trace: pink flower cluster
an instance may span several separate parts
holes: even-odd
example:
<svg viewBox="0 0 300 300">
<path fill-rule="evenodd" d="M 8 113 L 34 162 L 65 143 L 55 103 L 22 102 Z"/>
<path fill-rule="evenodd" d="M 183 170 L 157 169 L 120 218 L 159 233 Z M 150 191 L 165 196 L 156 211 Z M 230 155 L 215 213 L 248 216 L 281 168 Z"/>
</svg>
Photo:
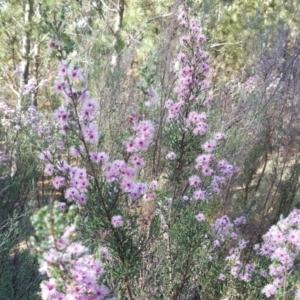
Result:
<svg viewBox="0 0 300 300">
<path fill-rule="evenodd" d="M 177 86 L 175 87 L 175 91 L 178 95 L 179 103 L 174 103 L 170 102 L 170 104 L 165 106 L 169 109 L 169 115 L 168 119 L 171 120 L 178 118 L 178 114 L 184 103 L 189 102 L 195 103 L 197 100 L 194 95 L 196 91 L 207 88 L 208 86 L 206 78 L 210 69 L 208 61 L 208 57 L 202 47 L 206 40 L 205 36 L 201 32 L 200 22 L 195 19 L 188 20 L 188 14 L 182 5 L 179 9 L 179 15 L 178 20 L 180 25 L 188 30 L 188 35 L 180 37 L 180 42 L 188 48 L 192 50 L 192 55 L 190 58 L 186 53 L 180 52 L 177 58 L 181 66 L 181 68 L 178 73 L 179 77 Z M 205 124 L 203 129 L 205 132 Z"/>
<path fill-rule="evenodd" d="M 212 226 L 213 229 L 216 234 L 221 241 L 224 241 L 226 237 L 230 235 L 233 231 L 234 226 L 227 215 L 225 215 L 215 220 L 215 222 Z"/>
<path fill-rule="evenodd" d="M 187 35 L 181 36 L 181 42 L 186 51 L 179 53 L 177 58 L 179 66 L 177 85 L 175 89 L 178 101 L 177 102 L 170 99 L 166 101 L 165 106 L 169 113 L 167 121 L 183 121 L 182 130 L 190 135 L 201 136 L 205 135 L 209 129 L 206 112 L 200 112 L 193 110 L 197 107 L 198 109 L 200 104 L 205 107 L 205 100 L 202 104 L 199 95 L 203 94 L 203 88 L 206 87 L 207 77 L 209 70 L 208 58 L 202 48 L 205 41 L 205 36 L 201 33 L 200 22 L 194 19 L 189 20 L 187 11 L 184 6 L 180 6 L 178 20 L 180 25 L 187 30 Z M 193 174 L 189 179 L 189 186 L 194 189 L 192 199 L 196 201 L 200 200 L 207 201 L 215 194 L 219 194 L 221 190 L 221 185 L 227 182 L 225 181 L 239 170 L 224 159 L 217 161 L 214 154 L 219 143 L 225 138 L 225 134 L 221 132 L 214 133 L 214 138 L 203 143 L 200 148 L 201 153 L 196 159 L 196 170 L 200 170 L 201 174 Z M 176 160 L 176 153 L 172 151 L 165 156 L 167 160 Z M 203 181 L 199 175 L 203 178 Z"/>
<path fill-rule="evenodd" d="M 127 193 L 130 199 L 135 200 L 147 192 L 147 185 L 141 182 L 137 182 L 138 171 L 145 166 L 145 161 L 138 152 L 147 151 L 154 134 L 154 126 L 150 121 L 140 120 L 133 114 L 131 120 L 133 136 L 130 140 L 124 143 L 126 149 L 129 154 L 126 160 L 116 160 L 110 163 L 108 155 L 104 152 L 93 151 L 98 145 L 100 136 L 96 120 L 97 113 L 99 106 L 95 100 L 91 99 L 89 92 L 83 87 L 84 79 L 81 70 L 64 61 L 62 61 L 58 68 L 58 76 L 54 87 L 57 93 L 61 94 L 65 100 L 64 105 L 54 112 L 54 117 L 58 124 L 61 134 L 72 132 L 81 143 L 79 147 L 72 146 L 70 149 L 71 156 L 82 159 L 83 163 L 94 164 L 104 164 L 104 175 L 107 183 L 118 183 L 120 188 L 123 192 Z M 78 166 L 71 166 L 65 161 L 55 164 L 50 150 L 47 149 L 41 152 L 40 157 L 46 164 L 45 173 L 49 175 L 57 175 L 53 180 L 53 184 L 56 190 L 66 186 L 65 196 L 66 200 L 77 203 L 78 207 L 84 205 L 87 199 L 87 190 L 95 176 L 93 172 L 87 173 L 86 168 L 81 168 Z M 149 96 L 156 97 L 154 91 L 149 91 Z M 89 166 L 89 170 L 93 168 Z"/>
<path fill-rule="evenodd" d="M 86 195 L 87 189 L 90 183 L 89 182 L 86 171 L 84 168 L 80 168 L 75 166 L 73 167 L 69 166 L 64 160 L 64 162 L 60 164 L 64 166 L 59 169 L 64 173 L 65 178 L 67 178 L 70 185 L 70 187 L 66 189 L 65 193 L 65 197 L 68 201 L 73 202 L 74 202 L 79 206 L 83 206 L 86 202 Z M 63 177 L 58 176 L 54 178 L 54 180 L 53 185 L 57 179 L 59 179 L 65 184 L 63 185 L 61 184 L 56 187 L 59 188 L 62 186 L 66 185 L 65 180 L 64 182 Z"/>
<path fill-rule="evenodd" d="M 276 294 L 277 290 L 281 287 L 289 274 L 291 274 L 294 266 L 294 261 L 296 256 L 300 251 L 300 210 L 295 209 L 284 219 L 280 220 L 277 224 L 272 226 L 269 230 L 263 237 L 263 242 L 260 246 L 256 244 L 255 249 L 258 254 L 270 258 L 272 262 L 269 267 L 269 274 L 273 280 L 271 284 L 266 285 L 262 291 L 268 298 Z"/>
<path fill-rule="evenodd" d="M 65 300 L 69 299 L 84 300 L 99 300 L 104 299 L 109 293 L 107 287 L 98 283 L 100 278 L 104 273 L 103 265 L 91 255 L 88 252 L 87 248 L 77 243 L 72 241 L 71 237 L 75 235 L 75 230 L 74 225 L 66 228 L 65 232 L 58 241 L 54 241 L 47 252 L 43 256 L 39 270 L 42 274 L 46 274 L 49 278 L 48 280 L 41 283 L 41 295 L 43 300 Z"/>
<path fill-rule="evenodd" d="M 87 143 L 98 144 L 99 136 L 98 128 L 95 123 L 95 119 L 99 106 L 95 100 L 91 99 L 88 91 L 84 88 L 75 88 L 75 86 L 83 86 L 84 78 L 80 69 L 73 66 L 64 61 L 62 61 L 58 68 L 58 77 L 55 82 L 54 88 L 57 93 L 63 95 L 65 99 L 65 103 L 63 107 L 57 109 L 54 113 L 54 117 L 58 122 L 61 133 L 65 134 L 67 130 L 71 126 L 70 121 L 70 115 L 73 115 L 78 122 L 77 125 L 76 131 L 81 131 L 81 138 Z"/>
<path fill-rule="evenodd" d="M 149 121 L 145 120 L 144 121 L 140 121 L 134 120 L 133 122 L 133 126 L 132 130 L 134 131 L 135 135 L 136 136 L 132 138 L 127 142 L 125 143 L 125 147 L 127 152 L 131 153 L 148 150 L 148 148 L 150 144 L 151 139 L 153 138 L 154 132 L 154 128 L 153 124 Z"/>
<path fill-rule="evenodd" d="M 193 111 L 189 113 L 189 114 L 185 121 L 185 128 L 189 130 L 192 130 L 194 135 L 205 135 L 209 127 L 207 123 L 206 122 L 206 112 L 198 113 L 194 111 Z"/>
<path fill-rule="evenodd" d="M 188 20 L 188 14 L 183 5 L 179 7 L 179 24 L 183 27 L 187 29 L 188 33 L 187 35 L 180 38 L 180 42 L 188 49 L 192 49 L 190 56 L 182 52 L 177 57 L 179 64 L 181 67 L 178 73 L 177 87 L 176 85 L 175 90 L 178 96 L 178 103 L 168 99 L 165 105 L 169 114 L 167 118 L 168 121 L 172 121 L 178 119 L 179 116 L 182 109 L 185 105 L 185 103 L 193 103 L 197 102 L 196 96 L 200 90 L 206 89 L 208 87 L 207 76 L 210 69 L 207 56 L 205 52 L 201 47 L 206 40 L 205 36 L 201 33 L 201 29 L 199 21 L 195 19 Z M 204 135 L 208 128 L 205 122 L 206 117 L 204 113 L 200 114 L 196 112 L 191 112 L 186 122 L 188 127 L 196 126 L 193 130 L 195 135 Z"/>
<path fill-rule="evenodd" d="M 146 193 L 147 189 L 147 184 L 140 182 L 136 182 L 137 169 L 144 165 L 144 160 L 137 155 L 133 155 L 130 161 L 133 166 L 127 163 L 123 160 L 116 160 L 110 163 L 106 163 L 105 177 L 107 182 L 110 183 L 114 182 L 118 182 L 121 190 L 128 194 L 129 198 L 132 200 L 136 200 L 144 194 Z"/>
<path fill-rule="evenodd" d="M 213 141 L 209 141 L 205 143 L 202 147 L 204 149 L 209 153 L 200 154 L 196 159 L 196 164 L 195 168 L 198 170 L 201 170 L 201 175 L 205 177 L 212 176 L 212 178 L 210 186 L 210 190 L 215 194 L 219 194 L 221 185 L 226 183 L 226 178 L 230 178 L 236 171 L 237 173 L 237 168 L 231 165 L 224 159 L 219 161 L 220 162 L 215 163 L 215 157 L 211 152 L 214 150 L 211 148 L 215 147 L 216 143 L 214 139 Z M 201 182 L 201 178 L 197 175 L 192 175 L 189 179 L 190 186 L 194 188 L 198 186 Z M 194 200 L 208 200 L 208 198 L 206 197 L 203 198 L 196 195 L 200 194 L 196 191 L 194 194 Z"/>
<path fill-rule="evenodd" d="M 246 218 L 243 216 L 236 218 L 232 223 L 228 217 L 229 216 L 225 215 L 220 218 L 216 219 L 215 223 L 211 226 L 216 234 L 218 239 L 213 242 L 214 247 L 220 247 L 220 243 L 219 241 L 223 242 L 228 241 L 232 247 L 229 250 L 229 252 L 225 260 L 230 263 L 230 273 L 233 277 L 241 280 L 246 282 L 250 282 L 255 269 L 253 264 L 246 264 L 242 263 L 240 259 L 241 251 L 246 248 L 247 242 L 240 236 L 238 226 L 246 224 Z M 223 274 L 219 276 L 220 280 L 226 280 Z"/>
</svg>

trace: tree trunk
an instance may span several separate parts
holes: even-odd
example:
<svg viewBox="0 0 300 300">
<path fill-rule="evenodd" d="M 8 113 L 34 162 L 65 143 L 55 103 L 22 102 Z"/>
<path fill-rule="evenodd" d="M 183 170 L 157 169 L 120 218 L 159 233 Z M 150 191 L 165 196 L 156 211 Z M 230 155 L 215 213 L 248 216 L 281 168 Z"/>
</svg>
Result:
<svg viewBox="0 0 300 300">
<path fill-rule="evenodd" d="M 23 94 L 24 88 L 28 83 L 30 68 L 30 62 L 31 40 L 31 32 L 32 18 L 34 13 L 33 4 L 33 0 L 29 0 L 25 3 L 24 10 L 24 28 L 25 26 L 24 34 L 22 38 L 21 60 L 20 65 L 20 69 L 21 73 L 20 78 L 20 95 L 18 101 L 17 108 L 20 110 L 22 107 L 23 103 Z"/>
<path fill-rule="evenodd" d="M 112 56 L 111 63 L 113 67 L 117 67 L 119 64 L 119 57 L 118 44 L 120 37 L 121 27 L 122 29 L 123 18 L 125 7 L 125 0 L 118 0 L 117 8 L 117 12 L 115 24 L 114 29 L 114 40 L 113 44 L 114 48 L 114 52 Z"/>
</svg>

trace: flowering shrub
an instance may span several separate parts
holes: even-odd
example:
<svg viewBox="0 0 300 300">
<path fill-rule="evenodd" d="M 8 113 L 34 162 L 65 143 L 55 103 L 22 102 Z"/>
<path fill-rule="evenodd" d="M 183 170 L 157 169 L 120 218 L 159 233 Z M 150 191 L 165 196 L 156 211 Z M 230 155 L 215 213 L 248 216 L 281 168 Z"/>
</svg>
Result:
<svg viewBox="0 0 300 300">
<path fill-rule="evenodd" d="M 284 219 L 281 219 L 277 224 L 272 226 L 269 230 L 263 237 L 263 244 L 254 246 L 258 254 L 259 255 L 264 256 L 270 259 L 271 263 L 269 266 L 269 276 L 273 282 L 263 288 L 262 292 L 269 298 L 275 295 L 286 299 L 294 294 L 294 299 L 299 299 L 300 290 L 299 281 L 299 275 L 296 266 L 300 251 L 300 226 L 300 210 L 295 209 Z"/>
<path fill-rule="evenodd" d="M 71 299 L 84 299 L 89 300 L 104 299 L 109 293 L 107 287 L 99 284 L 99 279 L 104 273 L 104 269 L 101 262 L 91 255 L 86 247 L 76 241 L 76 233 L 74 224 L 64 227 L 65 223 L 74 219 L 74 210 L 71 206 L 67 215 L 63 215 L 59 210 L 57 202 L 54 207 L 49 212 L 47 207 L 41 210 L 32 218 L 32 222 L 38 230 L 36 238 L 32 238 L 32 243 L 39 252 L 40 258 L 40 273 L 45 274 L 49 278 L 41 283 L 41 297 L 46 300 Z M 106 248 L 100 249 L 103 259 L 107 259 L 109 254 Z"/>
<path fill-rule="evenodd" d="M 249 213 L 252 206 L 247 201 L 248 189 L 258 190 L 261 178 L 255 188 L 246 183 L 244 206 L 231 206 L 236 197 L 230 197 L 244 192 L 243 182 L 237 189 L 231 189 L 239 170 L 233 162 L 235 154 L 226 155 L 230 131 L 219 112 L 211 82 L 211 62 L 202 25 L 189 8 L 180 5 L 178 16 L 171 27 L 173 38 L 166 39 L 167 53 L 156 53 L 153 60 L 141 69 L 141 81 L 136 92 L 141 99 L 130 99 L 130 105 L 120 101 L 125 117 L 121 120 L 114 120 L 117 101 L 98 96 L 90 81 L 89 68 L 78 60 L 69 57 L 57 26 L 47 49 L 59 62 L 53 88 L 56 101 L 61 100 L 61 105 L 54 105 L 53 114 L 42 113 L 32 106 L 21 108 L 27 113 L 10 111 L 4 104 L 0 109 L 11 119 L 1 125 L 8 131 L 13 126 L 16 136 L 24 132 L 32 144 L 30 153 L 42 164 L 42 194 L 37 187 L 37 195 L 50 205 L 38 212 L 33 219 L 36 235 L 32 242 L 40 257 L 40 271 L 44 276 L 41 285 L 42 299 L 105 299 L 110 292 L 120 299 L 222 299 L 238 299 L 241 294 L 248 299 L 276 296 L 299 296 L 298 283 L 289 274 L 296 274 L 297 244 L 284 238 L 284 234 L 297 240 L 298 228 L 294 223 L 287 233 L 273 228 L 262 246 L 257 246 L 257 252 L 267 258 L 256 257 L 250 250 L 253 242 L 250 238 L 251 217 Z M 30 98 L 42 85 L 34 78 L 22 87 L 22 95 Z M 254 93 L 257 82 L 253 79 L 245 84 L 245 96 Z M 114 77 L 119 70 L 112 68 L 106 78 L 108 88 L 113 87 Z M 269 279 L 265 267 L 269 257 L 272 262 L 269 272 L 273 283 L 263 287 Z M 125 80 L 118 88 L 131 89 L 130 83 Z M 243 216 L 235 218 L 247 206 L 247 219 Z M 271 95 L 277 89 L 272 86 L 267 93 Z M 110 110 L 102 109 L 105 101 Z M 270 241 L 274 234 L 279 241 Z"/>
<path fill-rule="evenodd" d="M 64 99 L 63 106 L 55 110 L 54 115 L 59 133 L 64 141 L 60 148 L 57 143 L 51 142 L 47 148 L 41 151 L 39 157 L 45 164 L 45 173 L 53 177 L 52 184 L 55 190 L 61 190 L 65 198 L 57 205 L 61 211 L 67 211 L 70 202 L 76 204 L 82 217 L 81 226 L 81 234 L 92 239 L 95 229 L 104 235 L 100 240 L 111 252 L 114 263 L 120 270 L 111 284 L 116 285 L 118 281 L 123 281 L 125 290 L 120 289 L 121 297 L 127 296 L 132 300 L 134 296 L 133 291 L 146 298 L 153 294 L 153 288 L 157 288 L 160 293 L 175 298 L 182 294 L 194 293 L 199 288 L 193 284 L 198 272 L 207 277 L 201 269 L 211 263 L 217 252 L 217 240 L 212 243 L 214 233 L 206 220 L 205 207 L 210 200 L 220 193 L 224 184 L 239 170 L 219 156 L 217 149 L 225 138 L 225 134 L 220 132 L 213 134 L 214 138 L 207 140 L 206 136 L 209 132 L 208 118 L 213 102 L 208 92 L 209 83 L 208 76 L 210 68 L 207 54 L 204 50 L 205 37 L 201 30 L 200 21 L 190 18 L 188 10 L 181 5 L 178 20 L 181 30 L 181 49 L 177 58 L 179 69 L 176 75 L 174 92 L 170 95 L 174 100 L 168 99 L 164 103 L 158 101 L 159 95 L 151 86 L 146 87 L 147 102 L 142 105 L 151 109 L 162 103 L 169 114 L 160 124 L 160 128 L 155 128 L 152 122 L 143 118 L 140 112 L 130 114 L 126 137 L 120 145 L 119 157 L 113 160 L 103 147 L 103 142 L 97 120 L 99 105 L 92 98 L 86 86 L 87 82 L 82 70 L 64 59 L 60 63 L 54 86 L 55 91 Z M 160 185 L 156 179 L 148 185 L 139 179 L 146 170 L 150 159 L 143 153 L 154 150 L 150 147 L 156 133 L 155 129 L 161 133 L 169 152 L 166 156 L 166 182 Z M 152 215 L 148 221 L 150 225 L 145 233 L 141 229 L 137 207 L 137 202 L 144 206 L 146 202 L 152 202 L 152 211 L 156 206 L 156 199 L 158 206 L 156 213 L 159 219 Z M 148 274 L 141 268 L 139 263 L 153 248 L 161 249 L 166 246 L 168 255 L 164 258 L 159 250 L 156 259 L 162 264 L 161 268 L 148 267 Z M 134 280 L 138 273 L 143 271 L 145 280 L 151 280 L 152 287 L 148 290 L 142 291 L 141 285 L 135 287 Z M 45 293 L 56 290 L 52 279 L 42 285 Z M 152 273 L 162 272 L 164 280 L 159 284 L 151 279 Z M 72 244 L 66 243 L 61 249 L 67 253 Z M 244 249 L 247 243 L 239 240 L 239 249 Z M 190 249 L 190 256 L 185 258 L 185 246 Z M 79 293 L 86 294 L 88 289 L 84 285 Z M 188 268 L 191 264 L 195 266 L 193 272 Z M 53 48 L 61 52 L 59 44 Z M 65 288 L 65 293 L 72 292 L 69 288 Z M 246 266 L 249 275 L 253 271 Z M 231 231 L 231 237 L 234 239 L 235 232 Z M 185 230 L 179 232 L 183 225 Z"/>
</svg>

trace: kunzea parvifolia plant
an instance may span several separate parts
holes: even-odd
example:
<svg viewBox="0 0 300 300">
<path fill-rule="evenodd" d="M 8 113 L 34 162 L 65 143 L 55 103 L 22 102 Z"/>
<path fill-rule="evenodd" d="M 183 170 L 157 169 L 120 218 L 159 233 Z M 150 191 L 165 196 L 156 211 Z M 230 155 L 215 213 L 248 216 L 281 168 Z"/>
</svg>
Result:
<svg viewBox="0 0 300 300">
<path fill-rule="evenodd" d="M 71 240 L 76 230 L 69 224 L 54 238 L 48 238 L 49 247 L 45 250 L 41 270 L 50 278 L 41 284 L 43 299 L 104 299 L 110 293 L 121 299 L 184 299 L 199 295 L 213 300 L 221 295 L 226 272 L 243 282 L 251 282 L 255 266 L 242 262 L 242 255 L 247 246 L 247 241 L 243 238 L 239 228 L 245 224 L 246 218 L 240 217 L 231 222 L 229 217 L 212 210 L 225 185 L 239 170 L 221 155 L 225 134 L 221 132 L 211 133 L 209 129 L 209 114 L 213 106 L 213 98 L 209 92 L 209 58 L 205 48 L 206 38 L 202 31 L 200 22 L 191 16 L 191 10 L 180 5 L 177 25 L 180 31 L 180 48 L 177 55 L 174 91 L 160 108 L 166 112 L 160 124 L 144 118 L 143 112 L 132 112 L 124 124 L 124 140 L 119 142 L 119 150 L 114 158 L 105 150 L 98 117 L 99 106 L 88 91 L 87 75 L 70 61 L 61 59 L 54 88 L 63 100 L 62 106 L 55 110 L 54 116 L 59 145 L 54 141 L 41 151 L 39 157 L 45 164 L 45 173 L 53 177 L 52 184 L 59 200 L 50 207 L 58 207 L 63 215 L 75 210 L 79 216 L 78 234 L 94 251 L 97 244 L 110 253 L 104 278 L 108 285 L 99 285 L 98 280 L 103 272 L 101 264 L 88 251 L 86 247 Z M 165 156 L 161 173 L 155 178 L 147 178 L 147 163 L 154 144 L 153 140 L 158 130 L 164 142 L 159 144 Z M 161 104 L 153 86 L 146 105 L 149 110 Z M 146 227 L 140 222 L 145 206 L 153 212 Z M 60 42 L 53 45 L 54 51 L 60 51 Z M 92 278 L 85 271 L 90 268 Z M 55 225 L 56 217 L 51 222 Z"/>
</svg>

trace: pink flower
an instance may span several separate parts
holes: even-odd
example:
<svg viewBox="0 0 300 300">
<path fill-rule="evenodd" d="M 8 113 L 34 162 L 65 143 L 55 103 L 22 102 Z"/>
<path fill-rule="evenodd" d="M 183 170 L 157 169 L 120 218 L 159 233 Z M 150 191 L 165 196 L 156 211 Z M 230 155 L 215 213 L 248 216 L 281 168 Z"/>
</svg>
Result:
<svg viewBox="0 0 300 300">
<path fill-rule="evenodd" d="M 198 222 L 202 222 L 205 221 L 205 216 L 201 213 L 200 213 L 196 215 L 196 219 Z"/>
<path fill-rule="evenodd" d="M 149 190 L 153 190 L 153 191 L 158 189 L 158 182 L 155 180 L 151 182 L 149 186 Z"/>
<path fill-rule="evenodd" d="M 85 101 L 83 106 L 82 109 L 81 114 L 84 120 L 85 119 L 89 119 L 96 114 L 97 111 L 99 107 L 98 103 L 94 100 L 90 99 Z"/>
<path fill-rule="evenodd" d="M 239 248 L 241 249 L 245 249 L 247 245 L 247 242 L 246 241 L 242 239 L 239 243 Z"/>
<path fill-rule="evenodd" d="M 68 68 L 66 62 L 61 62 L 61 63 L 58 67 L 58 76 L 59 76 L 63 77 L 67 75 L 68 71 Z"/>
<path fill-rule="evenodd" d="M 201 180 L 199 176 L 195 175 L 194 175 L 189 178 L 189 182 L 190 186 L 194 187 L 198 186 L 201 182 Z"/>
<path fill-rule="evenodd" d="M 104 152 L 99 152 L 98 155 L 98 160 L 103 163 L 107 163 L 109 158 L 107 154 Z"/>
<path fill-rule="evenodd" d="M 240 274 L 239 277 L 240 279 L 246 282 L 251 282 L 252 280 L 252 274 L 246 273 L 242 274 Z"/>
<path fill-rule="evenodd" d="M 223 281 L 227 278 L 226 277 L 225 275 L 221 273 L 218 278 L 219 280 Z"/>
<path fill-rule="evenodd" d="M 52 155 L 50 151 L 48 150 L 44 150 L 39 154 L 39 158 L 44 161 L 51 161 L 52 159 Z"/>
<path fill-rule="evenodd" d="M 42 298 L 43 300 L 47 300 L 52 298 L 56 293 L 56 283 L 54 279 L 52 278 L 48 281 L 43 281 L 40 286 L 41 286 Z"/>
<path fill-rule="evenodd" d="M 119 170 L 125 167 L 126 167 L 126 162 L 123 160 L 115 160 L 114 162 L 113 160 L 113 165 Z"/>
<path fill-rule="evenodd" d="M 145 121 L 140 121 L 137 126 L 136 129 L 138 131 L 138 135 L 147 139 L 151 139 L 153 137 L 154 131 L 154 127 L 152 123 L 150 121 L 144 120 Z"/>
<path fill-rule="evenodd" d="M 56 176 L 53 180 L 53 182 L 52 182 L 54 187 L 56 188 L 54 189 L 58 189 L 66 185 L 65 178 L 64 178 L 60 176 Z"/>
<path fill-rule="evenodd" d="M 199 189 L 195 191 L 193 195 L 194 200 L 206 200 L 206 197 L 205 192 L 200 189 Z"/>
<path fill-rule="evenodd" d="M 110 183 L 116 181 L 118 177 L 118 170 L 114 164 L 110 163 L 111 164 L 107 164 L 105 172 L 105 177 L 107 182 Z"/>
<path fill-rule="evenodd" d="M 51 176 L 53 174 L 54 170 L 54 166 L 53 165 L 49 163 L 49 165 L 48 163 L 45 167 L 45 170 L 44 170 L 46 174 L 50 175 Z"/>
<path fill-rule="evenodd" d="M 215 136 L 215 140 L 218 140 L 216 141 L 222 140 L 225 136 L 225 134 L 221 133 L 216 133 Z"/>
<path fill-rule="evenodd" d="M 66 87 L 66 83 L 60 79 L 59 79 L 55 81 L 54 85 L 54 89 L 56 93 L 63 93 L 65 91 Z"/>
<path fill-rule="evenodd" d="M 77 256 L 78 257 L 85 253 L 86 253 L 87 249 L 83 246 L 81 244 L 75 243 L 73 243 L 67 247 L 66 253 Z"/>
<path fill-rule="evenodd" d="M 261 269 L 260 271 L 260 275 L 265 278 L 267 277 L 267 272 L 265 270 Z"/>
<path fill-rule="evenodd" d="M 76 198 L 79 193 L 78 190 L 72 187 L 70 188 L 68 188 L 65 193 L 65 198 L 70 201 L 76 201 Z"/>
<path fill-rule="evenodd" d="M 167 160 L 175 160 L 176 158 L 176 154 L 173 152 L 169 152 L 166 157 Z"/>
<path fill-rule="evenodd" d="M 202 80 L 200 84 L 202 88 L 203 89 L 207 89 L 209 86 L 209 84 L 207 80 L 203 80 L 203 82 Z M 208 106 L 207 104 L 206 106 Z"/>
<path fill-rule="evenodd" d="M 279 261 L 282 265 L 288 269 L 292 267 L 294 259 L 294 257 L 293 253 L 292 253 L 285 248 L 283 247 L 278 247 L 272 255 L 271 254 L 271 259 Z"/>
<path fill-rule="evenodd" d="M 125 145 L 126 151 L 130 153 L 137 152 L 138 150 L 137 146 L 134 140 L 130 140 L 130 141 L 124 143 Z"/>
<path fill-rule="evenodd" d="M 197 122 L 197 128 L 196 126 L 193 130 L 193 134 L 196 135 L 203 135 L 207 132 L 208 128 L 208 125 L 207 124 L 203 122 L 199 122 L 198 124 Z"/>
<path fill-rule="evenodd" d="M 221 247 L 220 242 L 218 240 L 214 240 L 213 243 L 214 248 Z"/>
<path fill-rule="evenodd" d="M 156 193 L 146 193 L 148 194 L 144 194 L 143 199 L 146 201 L 150 201 L 155 200 L 157 196 Z"/>
<path fill-rule="evenodd" d="M 287 242 L 293 244 L 297 246 L 299 244 L 300 238 L 300 233 L 299 229 L 295 230 L 297 229 L 290 229 L 287 235 L 287 239 L 286 237 Z"/>
<path fill-rule="evenodd" d="M 234 220 L 234 224 L 237 226 L 246 224 L 246 218 L 244 216 L 240 216 L 242 217 L 239 217 Z"/>
<path fill-rule="evenodd" d="M 86 191 L 86 190 L 89 185 L 89 180 L 86 178 L 78 178 L 76 182 L 76 185 L 75 185 L 78 190 L 81 191 Z"/>
<path fill-rule="evenodd" d="M 147 184 L 142 182 L 137 182 L 136 185 L 137 186 L 140 193 L 141 194 L 145 194 L 147 191 Z"/>
<path fill-rule="evenodd" d="M 79 207 L 80 207 L 86 204 L 87 200 L 87 198 L 85 194 L 78 194 L 76 197 L 76 202 Z"/>
<path fill-rule="evenodd" d="M 55 40 L 53 40 L 51 39 L 48 43 L 47 47 L 48 51 L 53 51 L 55 49 L 56 45 Z"/>
<path fill-rule="evenodd" d="M 207 166 L 203 166 L 202 169 L 202 174 L 205 176 L 211 176 L 213 173 L 213 169 Z"/>
<path fill-rule="evenodd" d="M 114 228 L 122 227 L 124 223 L 124 222 L 121 216 L 119 215 L 115 215 L 117 216 L 113 216 L 111 221 L 111 225 L 112 224 Z"/>
<path fill-rule="evenodd" d="M 245 267 L 247 273 L 248 273 L 252 274 L 254 271 L 254 265 L 250 264 L 247 264 Z"/>
<path fill-rule="evenodd" d="M 108 288 L 103 285 L 99 286 L 101 287 L 96 288 L 95 292 L 95 296 L 98 298 L 95 298 L 101 300 L 104 299 L 109 293 L 109 292 Z"/>
<path fill-rule="evenodd" d="M 67 123 L 69 118 L 69 114 L 67 110 L 66 109 L 62 107 L 63 108 L 60 108 L 56 110 L 55 109 L 54 115 L 55 119 L 62 125 Z"/>
<path fill-rule="evenodd" d="M 209 141 L 208 141 L 202 145 L 202 149 L 207 152 L 211 152 L 214 151 L 214 150 L 216 146 L 216 142 L 215 140 L 211 140 Z"/>
<path fill-rule="evenodd" d="M 100 261 L 94 259 L 93 255 L 89 254 L 86 247 L 78 243 L 72 241 L 70 238 L 75 236 L 74 225 L 73 225 L 66 228 L 64 234 L 56 241 L 48 239 L 52 245 L 48 252 L 44 253 L 42 262 L 39 270 L 44 274 L 46 273 L 50 279 L 49 281 L 45 281 L 41 283 L 42 295 L 42 299 L 47 300 L 51 300 L 80 299 L 84 300 L 103 299 L 110 293 L 106 287 L 98 283 L 99 279 L 104 273 L 103 267 Z M 108 258 L 108 252 L 106 248 L 103 248 L 104 257 Z M 55 280 L 59 280 L 59 285 L 57 286 Z M 64 273 L 64 277 L 60 277 L 62 271 Z"/>
<path fill-rule="evenodd" d="M 204 167 L 202 166 L 207 166 L 214 160 L 214 156 L 211 154 L 203 154 L 199 156 L 196 159 L 197 164 L 196 167 L 198 169 Z"/>
<path fill-rule="evenodd" d="M 194 31 L 197 31 L 197 33 L 200 28 L 200 24 L 199 20 L 195 19 L 192 19 L 190 22 L 190 29 Z"/>
<path fill-rule="evenodd" d="M 94 152 L 90 152 L 90 157 L 91 161 L 95 162 L 96 163 L 101 163 L 99 162 L 106 163 L 108 160 L 108 155 L 106 153 L 102 152 L 98 153 Z"/>
<path fill-rule="evenodd" d="M 97 125 L 94 123 L 90 123 L 90 124 L 84 127 L 82 131 L 83 136 L 85 141 L 94 144 L 98 145 L 99 135 Z"/>
<path fill-rule="evenodd" d="M 80 150 L 74 146 L 71 146 L 69 152 L 70 150 L 70 155 L 74 157 L 79 157 L 80 153 Z"/>
<path fill-rule="evenodd" d="M 144 159 L 140 157 L 137 155 L 132 155 L 130 159 L 132 163 L 135 167 L 135 168 L 139 169 L 145 167 L 146 164 Z"/>
<path fill-rule="evenodd" d="M 172 100 L 168 99 L 165 103 L 165 107 L 169 109 L 174 105 L 174 102 Z"/>
<path fill-rule="evenodd" d="M 59 201 L 58 206 L 60 210 L 60 211 L 65 212 L 66 210 L 66 203 L 62 202 L 60 202 Z"/>
<path fill-rule="evenodd" d="M 130 192 L 133 189 L 134 185 L 133 181 L 129 178 L 126 178 L 125 176 L 121 182 L 120 186 L 122 190 L 126 192 Z"/>
<path fill-rule="evenodd" d="M 69 78 L 72 80 L 76 80 L 77 79 L 82 81 L 83 79 L 83 77 L 80 69 L 75 68 L 71 66 L 69 66 L 68 71 Z"/>
<path fill-rule="evenodd" d="M 239 274 L 241 268 L 238 266 L 232 266 L 230 271 L 231 275 L 235 278 L 237 278 Z"/>
<path fill-rule="evenodd" d="M 201 64 L 200 67 L 204 73 L 205 73 L 209 72 L 210 68 L 208 64 L 204 62 L 204 63 Z"/>
<path fill-rule="evenodd" d="M 148 148 L 150 143 L 148 139 L 147 141 L 144 137 L 138 137 L 134 139 L 135 147 L 136 145 L 137 150 L 142 151 L 146 151 Z"/>
<path fill-rule="evenodd" d="M 98 158 L 98 156 L 96 152 L 90 152 L 89 156 L 91 161 L 95 163 L 99 163 L 100 161 Z"/>
<path fill-rule="evenodd" d="M 128 191 L 128 195 L 131 200 L 137 200 L 141 195 L 138 185 L 134 183 L 132 188 Z"/>
<path fill-rule="evenodd" d="M 266 297 L 269 298 L 276 294 L 277 289 L 273 284 L 269 284 L 267 285 L 263 288 L 262 293 L 265 294 Z"/>
<path fill-rule="evenodd" d="M 57 164 L 57 166 L 58 170 L 62 171 L 64 173 L 69 173 L 70 167 L 70 165 L 64 160 L 60 161 Z"/>
<path fill-rule="evenodd" d="M 203 34 L 199 34 L 199 35 L 197 39 L 200 44 L 201 44 L 205 43 L 206 39 L 206 38 Z"/>
<path fill-rule="evenodd" d="M 124 165 L 124 166 L 120 168 L 120 173 L 122 176 L 124 180 L 124 177 L 131 178 L 129 179 L 134 179 L 136 175 L 137 172 L 135 168 L 128 166 Z"/>
<path fill-rule="evenodd" d="M 238 237 L 238 235 L 234 232 L 233 231 L 230 235 L 230 237 L 234 240 L 236 240 Z"/>
</svg>

